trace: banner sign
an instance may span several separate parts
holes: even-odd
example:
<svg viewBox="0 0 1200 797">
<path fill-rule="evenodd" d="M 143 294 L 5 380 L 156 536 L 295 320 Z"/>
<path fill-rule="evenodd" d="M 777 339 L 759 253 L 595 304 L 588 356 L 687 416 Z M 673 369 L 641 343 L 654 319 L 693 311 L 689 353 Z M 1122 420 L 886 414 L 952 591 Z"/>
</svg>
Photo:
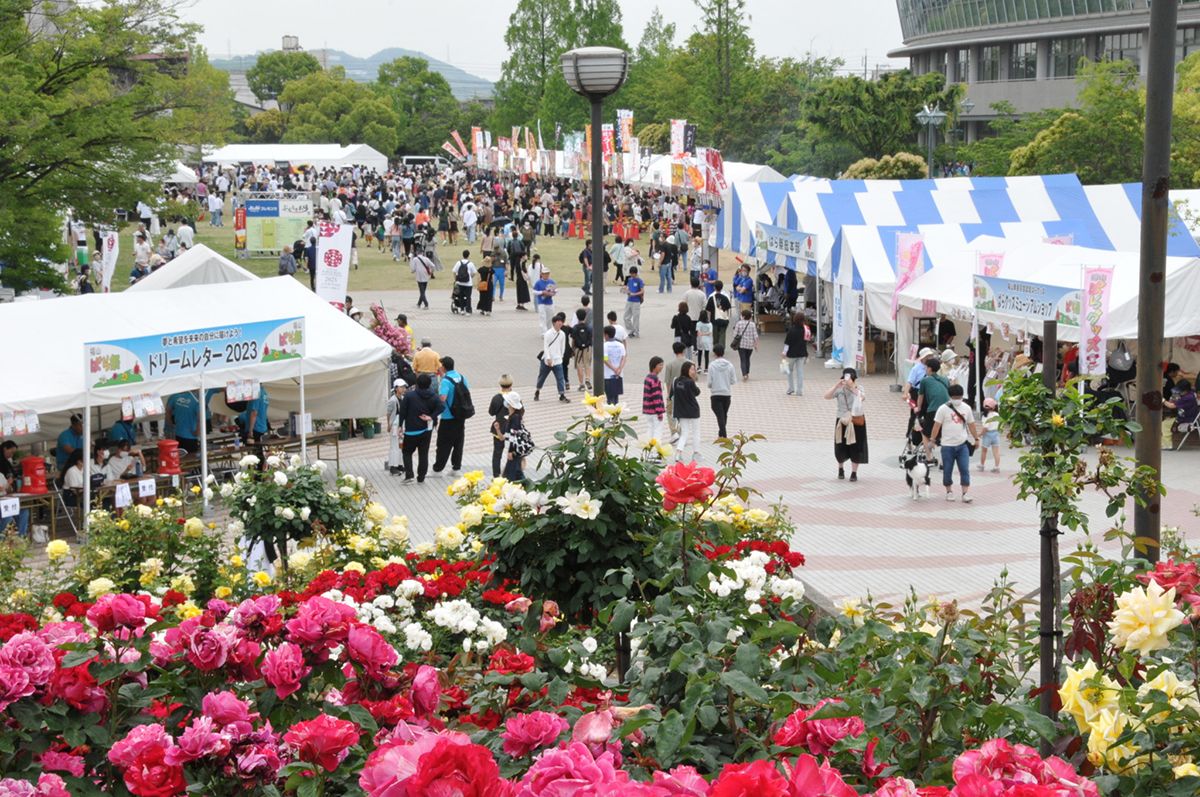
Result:
<svg viewBox="0 0 1200 797">
<path fill-rule="evenodd" d="M 723 158 L 719 150 L 712 148 L 706 148 L 704 157 L 707 164 L 707 192 L 714 194 L 724 193 L 729 187 L 725 178 Z"/>
<path fill-rule="evenodd" d="M 632 110 L 617 110 L 618 128 L 617 130 L 619 145 L 622 152 L 629 153 L 633 151 L 632 147 L 632 143 L 634 139 L 634 116 Z"/>
<path fill-rule="evenodd" d="M 322 222 L 319 226 L 317 245 L 317 271 L 315 279 L 315 292 L 319 297 L 328 301 L 340 310 L 344 308 L 348 285 L 348 279 L 351 262 L 352 225 L 336 225 Z"/>
<path fill-rule="evenodd" d="M 115 231 L 106 231 L 102 238 L 102 252 L 99 264 L 102 270 L 101 277 L 103 293 L 110 292 L 112 278 L 117 264 L 119 253 L 119 234 Z"/>
<path fill-rule="evenodd" d="M 670 122 L 670 154 L 672 158 L 678 158 L 682 156 L 685 151 L 684 142 L 685 129 L 687 125 L 686 120 L 672 119 Z"/>
<path fill-rule="evenodd" d="M 452 159 L 457 160 L 461 158 L 460 154 L 450 141 L 447 141 L 442 144 L 442 148 L 449 154 Z"/>
<path fill-rule="evenodd" d="M 246 228 L 246 249 L 250 251 L 279 253 L 282 248 L 291 248 L 293 242 L 301 238 L 309 220 L 313 217 L 312 202 L 306 195 L 283 198 L 277 197 L 268 198 L 251 196 L 245 204 Z"/>
<path fill-rule="evenodd" d="M 781 227 L 759 223 L 756 228 L 756 256 L 762 257 L 757 251 L 771 252 L 809 261 L 817 261 L 816 246 L 817 236 Z"/>
<path fill-rule="evenodd" d="M 601 150 L 603 155 L 608 156 L 614 153 L 615 149 L 614 138 L 614 126 L 606 123 L 601 125 Z"/>
<path fill-rule="evenodd" d="M 1079 327 L 1082 298 L 1080 289 L 985 276 L 974 275 L 974 306 L 976 310 L 1042 321 L 1056 321 L 1065 325 Z"/>
<path fill-rule="evenodd" d="M 687 182 L 694 191 L 701 192 L 704 190 L 706 183 L 704 172 L 704 168 L 701 163 L 691 158 L 685 158 L 684 163 Z"/>
<path fill-rule="evenodd" d="M 684 154 L 691 154 L 695 152 L 696 148 L 696 143 L 697 127 L 693 124 L 685 124 L 684 129 L 684 135 L 683 150 Z"/>
<path fill-rule="evenodd" d="M 1107 334 L 1109 304 L 1114 270 L 1110 267 L 1085 266 L 1083 272 L 1084 323 L 1080 334 L 1081 348 L 1079 355 L 1081 376 L 1103 375 L 1107 373 Z"/>
<path fill-rule="evenodd" d="M 833 342 L 831 358 L 845 366 L 850 366 L 861 369 L 865 361 L 865 291 L 855 291 L 850 285 L 836 283 L 833 287 Z"/>
<path fill-rule="evenodd" d="M 919 233 L 896 233 L 896 279 L 891 302 L 891 314 L 892 320 L 896 318 L 898 311 L 899 294 L 901 290 L 917 278 L 922 271 L 923 257 L 923 236 Z"/>
<path fill-rule="evenodd" d="M 462 158 L 466 159 L 469 153 L 467 148 L 461 136 L 457 130 L 452 130 L 451 135 L 459 149 Z"/>
<path fill-rule="evenodd" d="M 236 209 L 234 213 L 234 218 L 235 250 L 245 250 L 247 241 L 246 230 L 247 211 L 244 205 Z"/>
<path fill-rule="evenodd" d="M 477 154 L 484 149 L 483 134 L 480 127 L 471 127 L 472 143 L 471 150 L 472 154 Z"/>
<path fill-rule="evenodd" d="M 163 334 L 85 343 L 85 389 L 125 386 L 168 377 L 302 358 L 304 354 L 304 317 L 296 317 L 171 332 Z"/>
<path fill-rule="evenodd" d="M 997 277 L 1003 265 L 1005 253 L 983 253 L 981 252 L 977 254 L 977 260 L 976 273 L 988 277 Z"/>
<path fill-rule="evenodd" d="M 5 437 L 22 436 L 28 434 L 35 434 L 40 432 L 40 420 L 36 411 L 30 410 L 17 410 L 0 413 L 0 433 Z"/>
<path fill-rule="evenodd" d="M 671 163 L 671 184 L 672 188 L 682 188 L 684 184 L 684 167 L 681 161 Z"/>
</svg>

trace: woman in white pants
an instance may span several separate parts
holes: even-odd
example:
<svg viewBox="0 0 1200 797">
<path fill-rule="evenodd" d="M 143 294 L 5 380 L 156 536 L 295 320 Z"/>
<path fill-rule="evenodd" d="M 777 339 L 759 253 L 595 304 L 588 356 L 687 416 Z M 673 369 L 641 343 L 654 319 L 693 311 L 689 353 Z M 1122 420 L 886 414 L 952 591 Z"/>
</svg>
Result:
<svg viewBox="0 0 1200 797">
<path fill-rule="evenodd" d="M 672 409 L 681 433 L 676 443 L 677 457 L 682 462 L 685 458 L 685 451 L 691 449 L 687 459 L 694 460 L 698 458 L 700 411 L 698 399 L 701 390 L 696 383 L 696 365 L 688 360 L 683 364 L 679 376 L 671 386 L 673 404 Z"/>
</svg>

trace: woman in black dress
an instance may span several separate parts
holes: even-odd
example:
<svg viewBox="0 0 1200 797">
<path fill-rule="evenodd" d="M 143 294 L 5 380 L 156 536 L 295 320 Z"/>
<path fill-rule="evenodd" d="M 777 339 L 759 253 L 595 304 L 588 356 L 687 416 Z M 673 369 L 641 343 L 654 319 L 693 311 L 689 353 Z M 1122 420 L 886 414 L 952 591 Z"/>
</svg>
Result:
<svg viewBox="0 0 1200 797">
<path fill-rule="evenodd" d="M 490 315 L 492 311 L 493 299 L 493 284 L 492 261 L 489 257 L 484 259 L 484 263 L 479 269 L 477 275 L 477 287 L 479 294 L 477 308 L 483 316 Z"/>
<path fill-rule="evenodd" d="M 526 305 L 531 302 L 531 297 L 530 288 L 524 268 L 516 268 L 514 271 L 514 278 L 516 282 L 517 294 L 517 310 L 528 311 Z M 534 258 L 535 262 L 538 260 L 539 256 L 535 255 Z"/>
</svg>

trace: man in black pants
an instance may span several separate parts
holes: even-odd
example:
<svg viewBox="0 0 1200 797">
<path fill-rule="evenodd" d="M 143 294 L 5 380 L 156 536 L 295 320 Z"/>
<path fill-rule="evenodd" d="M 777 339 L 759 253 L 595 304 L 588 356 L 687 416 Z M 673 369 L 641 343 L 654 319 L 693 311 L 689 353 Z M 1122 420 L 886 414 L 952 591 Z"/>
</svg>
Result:
<svg viewBox="0 0 1200 797">
<path fill-rule="evenodd" d="M 435 458 L 433 469 L 434 473 L 441 473 L 448 461 L 453 475 L 457 475 L 461 468 L 464 444 L 465 418 L 456 418 L 452 411 L 455 400 L 455 392 L 461 385 L 469 391 L 469 385 L 463 375 L 456 371 L 453 358 L 448 356 L 440 358 L 443 376 L 440 382 L 439 392 L 444 408 L 440 416 Z"/>
<path fill-rule="evenodd" d="M 412 460 L 415 451 L 418 455 L 417 482 L 424 482 L 428 467 L 428 454 L 432 437 L 432 429 L 435 419 L 443 409 L 440 400 L 431 388 L 432 381 L 430 375 L 426 373 L 417 376 L 414 389 L 408 391 L 401 402 L 399 409 L 400 422 L 403 428 L 403 438 L 402 453 L 406 482 L 413 480 L 413 469 Z"/>
<path fill-rule="evenodd" d="M 507 421 L 508 409 L 504 399 L 505 394 L 511 391 L 513 382 L 511 377 L 507 374 L 502 374 L 499 380 L 500 391 L 493 396 L 489 405 L 489 414 L 493 419 L 491 427 L 493 440 L 492 469 L 493 478 L 499 477 L 502 472 L 503 459 L 506 443 Z"/>
</svg>

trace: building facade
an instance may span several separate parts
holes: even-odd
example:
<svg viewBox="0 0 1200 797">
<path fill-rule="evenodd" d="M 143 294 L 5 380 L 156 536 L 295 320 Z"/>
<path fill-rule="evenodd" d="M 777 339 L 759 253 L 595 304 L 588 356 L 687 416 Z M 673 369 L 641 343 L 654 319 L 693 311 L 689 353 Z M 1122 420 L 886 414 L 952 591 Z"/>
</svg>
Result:
<svg viewBox="0 0 1200 797">
<path fill-rule="evenodd" d="M 888 56 L 909 58 L 913 73 L 941 72 L 950 83 L 965 84 L 964 108 L 960 108 L 959 121 L 967 142 L 987 134 L 987 122 L 997 116 L 992 104 L 1006 100 L 1019 114 L 1074 104 L 1078 88 L 1076 74 L 1080 60 L 1130 60 L 1141 72 L 1148 61 L 1149 0 L 896 0 L 905 44 Z M 1200 49 L 1200 0 L 1180 0 L 1176 47 L 1176 62 Z"/>
</svg>

